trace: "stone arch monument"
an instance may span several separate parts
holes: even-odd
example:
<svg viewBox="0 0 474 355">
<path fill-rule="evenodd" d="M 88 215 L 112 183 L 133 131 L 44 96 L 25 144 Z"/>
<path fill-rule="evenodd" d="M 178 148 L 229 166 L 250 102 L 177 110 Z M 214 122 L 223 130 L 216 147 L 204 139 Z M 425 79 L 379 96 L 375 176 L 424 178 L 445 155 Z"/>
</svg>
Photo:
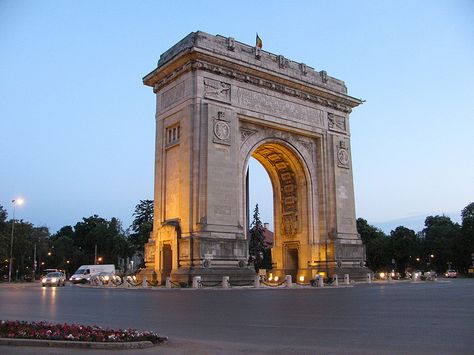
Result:
<svg viewBox="0 0 474 355">
<path fill-rule="evenodd" d="M 208 281 L 217 281 L 228 275 L 231 280 L 252 280 L 255 274 L 248 264 L 248 209 L 247 170 L 250 157 L 257 159 L 269 174 L 273 189 L 274 209 L 275 244 L 272 250 L 273 273 L 281 277 L 287 274 L 308 279 L 319 273 L 359 276 L 366 270 L 364 266 L 365 252 L 356 228 L 349 127 L 349 113 L 362 102 L 348 95 L 344 82 L 331 77 L 327 73 L 241 43 L 229 38 L 194 31 L 162 55 L 156 69 L 143 78 L 144 84 L 153 88 L 156 98 L 155 203 L 154 229 L 145 250 L 146 267 L 150 272 L 155 271 L 161 283 L 169 275 L 174 282 L 189 282 L 195 274 Z"/>
</svg>

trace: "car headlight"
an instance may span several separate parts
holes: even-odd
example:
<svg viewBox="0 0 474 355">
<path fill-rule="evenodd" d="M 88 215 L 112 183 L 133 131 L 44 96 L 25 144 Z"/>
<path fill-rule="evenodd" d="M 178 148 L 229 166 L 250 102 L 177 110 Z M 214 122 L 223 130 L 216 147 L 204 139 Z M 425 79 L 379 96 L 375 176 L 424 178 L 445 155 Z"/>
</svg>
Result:
<svg viewBox="0 0 474 355">
<path fill-rule="evenodd" d="M 104 279 L 105 281 L 109 281 L 109 276 L 107 275 L 103 277 L 105 278 Z"/>
<path fill-rule="evenodd" d="M 45 279 L 44 277 L 42 280 L 42 283 L 46 283 L 47 281 L 46 277 Z"/>
<path fill-rule="evenodd" d="M 58 282 L 57 281 L 57 279 L 58 278 L 55 277 L 51 278 L 51 282 L 54 283 Z"/>
</svg>

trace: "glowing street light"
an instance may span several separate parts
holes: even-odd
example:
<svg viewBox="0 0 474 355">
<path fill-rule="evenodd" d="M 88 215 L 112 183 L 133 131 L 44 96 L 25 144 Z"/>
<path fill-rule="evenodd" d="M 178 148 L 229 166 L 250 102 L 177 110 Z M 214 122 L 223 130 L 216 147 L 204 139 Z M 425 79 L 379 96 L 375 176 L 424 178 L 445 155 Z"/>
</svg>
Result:
<svg viewBox="0 0 474 355">
<path fill-rule="evenodd" d="M 10 253 L 9 273 L 9 284 L 11 281 L 12 264 L 13 258 L 13 246 L 14 236 L 15 216 L 15 209 L 16 205 L 17 205 L 21 206 L 24 202 L 24 200 L 20 198 L 16 199 L 13 199 L 12 202 L 13 207 L 12 226 L 11 236 Z"/>
</svg>

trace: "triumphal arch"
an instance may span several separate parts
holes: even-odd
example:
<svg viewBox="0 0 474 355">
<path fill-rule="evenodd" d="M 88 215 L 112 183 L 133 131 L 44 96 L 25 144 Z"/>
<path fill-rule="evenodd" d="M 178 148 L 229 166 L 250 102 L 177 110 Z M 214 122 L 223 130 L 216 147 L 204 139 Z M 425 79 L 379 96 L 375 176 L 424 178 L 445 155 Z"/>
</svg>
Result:
<svg viewBox="0 0 474 355">
<path fill-rule="evenodd" d="M 275 242 L 272 251 L 273 273 L 281 277 L 288 274 L 308 280 L 317 273 L 356 275 L 364 270 L 365 251 L 356 228 L 349 122 L 349 113 L 362 102 L 348 95 L 344 82 L 308 66 L 236 41 L 230 37 L 215 36 L 195 31 L 161 55 L 156 69 L 143 78 L 144 84 L 153 88 L 156 98 L 155 203 L 154 228 L 145 251 L 146 267 L 155 271 L 161 283 L 169 275 L 173 281 L 187 282 L 195 275 L 200 275 L 203 280 L 216 281 L 227 275 L 231 280 L 252 280 L 256 272 L 248 264 L 248 161 L 252 156 L 264 166 L 272 182 L 274 206 L 274 228 Z"/>
</svg>

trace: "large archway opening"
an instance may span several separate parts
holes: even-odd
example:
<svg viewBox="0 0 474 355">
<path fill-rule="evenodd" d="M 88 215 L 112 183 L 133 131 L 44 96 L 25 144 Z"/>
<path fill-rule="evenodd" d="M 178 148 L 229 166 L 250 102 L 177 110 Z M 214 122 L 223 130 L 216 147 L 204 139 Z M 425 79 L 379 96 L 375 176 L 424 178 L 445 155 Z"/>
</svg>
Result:
<svg viewBox="0 0 474 355">
<path fill-rule="evenodd" d="M 250 175 L 247 179 L 247 218 L 249 225 L 252 221 L 252 212 L 256 202 L 261 200 L 265 209 L 260 208 L 265 213 L 263 218 L 271 220 L 268 216 L 268 205 L 272 210 L 274 239 L 271 252 L 273 265 L 273 272 L 281 276 L 290 275 L 296 280 L 301 276 L 308 277 L 308 270 L 303 261 L 308 259 L 312 251 L 308 236 L 309 227 L 308 222 L 308 181 L 304 166 L 301 159 L 293 148 L 282 141 L 274 140 L 258 143 L 249 154 L 255 161 L 249 158 Z M 267 182 L 262 174 L 262 168 L 268 177 Z M 253 169 L 256 176 L 252 177 Z"/>
<path fill-rule="evenodd" d="M 263 259 L 261 265 L 262 271 L 272 269 L 272 260 L 271 253 L 274 243 L 274 224 L 273 187 L 269 176 L 262 164 L 258 162 L 255 158 L 251 157 L 249 161 L 247 172 L 248 178 L 248 207 L 247 220 L 250 222 L 248 228 L 251 228 L 254 221 L 253 217 L 257 204 L 259 209 L 259 216 L 263 226 L 263 236 L 265 249 L 263 253 Z"/>
</svg>

